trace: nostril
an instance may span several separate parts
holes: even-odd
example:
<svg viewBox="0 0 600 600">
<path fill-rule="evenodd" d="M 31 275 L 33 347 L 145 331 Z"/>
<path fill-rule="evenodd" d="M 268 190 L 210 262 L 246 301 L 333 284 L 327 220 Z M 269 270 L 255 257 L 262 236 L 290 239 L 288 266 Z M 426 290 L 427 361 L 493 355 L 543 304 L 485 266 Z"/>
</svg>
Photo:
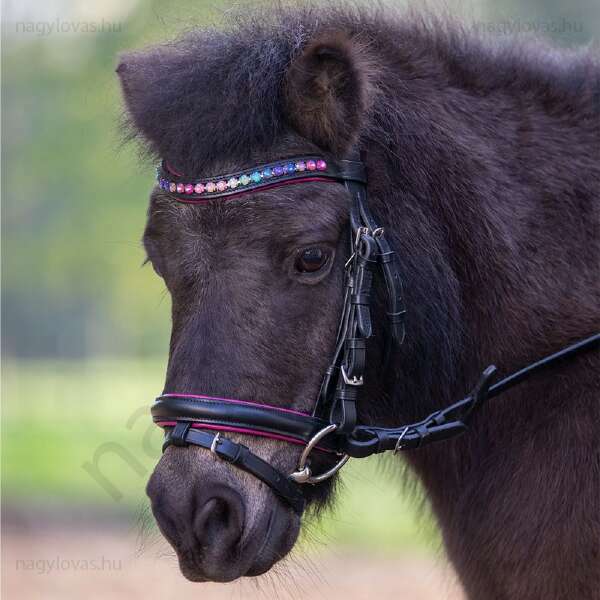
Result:
<svg viewBox="0 0 600 600">
<path fill-rule="evenodd" d="M 242 536 L 244 521 L 244 507 L 241 497 L 234 491 L 227 488 L 221 488 L 217 490 L 213 489 L 208 493 L 204 492 L 199 495 L 193 522 L 193 528 L 195 537 L 204 550 L 212 554 L 225 557 L 234 552 Z"/>
<path fill-rule="evenodd" d="M 234 518 L 226 502 L 221 498 L 211 498 L 201 507 L 195 520 L 196 526 L 202 533 L 203 537 L 212 539 L 218 536 L 221 529 L 227 530 L 231 528 L 231 523 Z"/>
</svg>

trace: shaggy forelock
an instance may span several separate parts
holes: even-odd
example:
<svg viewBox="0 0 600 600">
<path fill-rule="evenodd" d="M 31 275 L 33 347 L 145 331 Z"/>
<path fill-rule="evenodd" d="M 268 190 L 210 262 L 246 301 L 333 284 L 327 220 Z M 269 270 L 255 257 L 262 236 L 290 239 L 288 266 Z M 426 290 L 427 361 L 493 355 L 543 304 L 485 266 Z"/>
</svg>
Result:
<svg viewBox="0 0 600 600">
<path fill-rule="evenodd" d="M 572 101 L 579 97 L 592 77 L 599 90 L 597 64 L 591 51 L 555 51 L 542 42 L 505 36 L 500 40 L 474 31 L 447 16 L 440 17 L 423 10 L 418 13 L 383 7 L 380 3 L 366 5 L 311 4 L 301 7 L 281 5 L 229 11 L 223 24 L 191 31 L 172 42 L 124 55 L 120 68 L 128 72 L 131 87 L 141 92 L 126 98 L 129 110 L 124 129 L 127 138 L 137 138 L 152 157 L 164 157 L 190 171 L 201 172 L 216 157 L 225 157 L 242 162 L 250 160 L 253 152 L 269 149 L 289 128 L 285 112 L 283 88 L 285 74 L 291 62 L 318 33 L 326 31 L 344 31 L 377 53 L 384 49 L 388 59 L 404 72 L 406 82 L 413 77 L 442 77 L 447 84 L 469 88 L 479 93 L 488 93 L 501 87 L 507 91 L 536 90 L 548 101 Z M 372 138 L 389 128 L 374 118 L 365 123 L 367 137 Z M 385 61 L 381 61 L 381 71 L 372 75 L 381 92 L 388 88 Z M 373 113 L 385 121 L 386 107 L 391 99 L 383 92 Z"/>
</svg>

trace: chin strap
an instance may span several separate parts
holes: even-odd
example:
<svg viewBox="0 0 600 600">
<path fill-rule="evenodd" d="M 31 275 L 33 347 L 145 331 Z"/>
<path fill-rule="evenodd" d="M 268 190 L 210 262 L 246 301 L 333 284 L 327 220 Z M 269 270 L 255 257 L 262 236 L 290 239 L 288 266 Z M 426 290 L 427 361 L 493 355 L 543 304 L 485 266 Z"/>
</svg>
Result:
<svg viewBox="0 0 600 600">
<path fill-rule="evenodd" d="M 255 454 L 250 451 L 245 445 L 234 442 L 221 436 L 220 432 L 213 434 L 193 428 L 191 422 L 179 421 L 173 428 L 166 430 L 163 452 L 169 445 L 182 446 L 195 445 L 209 450 L 217 457 L 237 467 L 250 473 L 272 488 L 281 499 L 285 501 L 299 514 L 305 509 L 305 499 L 300 487 L 285 475 Z"/>
</svg>

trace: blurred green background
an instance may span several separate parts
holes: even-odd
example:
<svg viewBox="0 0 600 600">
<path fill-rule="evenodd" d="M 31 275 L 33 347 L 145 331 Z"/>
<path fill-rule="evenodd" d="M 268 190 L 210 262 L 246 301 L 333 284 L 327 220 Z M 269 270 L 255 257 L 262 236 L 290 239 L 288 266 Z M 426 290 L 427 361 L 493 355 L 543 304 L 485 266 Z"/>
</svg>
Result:
<svg viewBox="0 0 600 600">
<path fill-rule="evenodd" d="M 224 20 L 232 2 L 177 1 L 33 2 L 3 2 L 2 71 L 2 480 L 4 506 L 21 513 L 42 507 L 66 511 L 72 506 L 134 515 L 144 503 L 143 486 L 159 454 L 160 431 L 151 425 L 147 411 L 152 398 L 161 388 L 168 343 L 170 302 L 162 284 L 149 267 L 141 268 L 144 257 L 140 243 L 148 194 L 153 184 L 153 166 L 140 160 L 134 147 L 121 145 L 119 132 L 120 100 L 114 69 L 118 52 L 166 39 L 186 28 Z M 396 550 L 409 544 L 431 548 L 438 537 L 427 518 L 417 519 L 415 501 L 400 492 L 399 479 L 392 469 L 373 460 L 351 465 L 344 474 L 346 488 L 337 513 L 323 520 L 324 535 L 341 544 Z M 600 33 L 598 0 L 539 0 L 528 2 L 489 0 L 478 5 L 445 3 L 448 11 L 474 20 L 491 35 L 504 35 L 511 30 L 525 34 L 533 28 L 565 47 L 586 44 Z"/>
</svg>

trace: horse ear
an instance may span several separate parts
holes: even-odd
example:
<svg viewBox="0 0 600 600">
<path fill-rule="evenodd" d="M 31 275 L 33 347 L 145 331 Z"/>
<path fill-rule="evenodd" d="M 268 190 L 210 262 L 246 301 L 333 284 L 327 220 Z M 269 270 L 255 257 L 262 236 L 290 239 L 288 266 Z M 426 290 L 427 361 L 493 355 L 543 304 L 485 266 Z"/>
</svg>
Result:
<svg viewBox="0 0 600 600">
<path fill-rule="evenodd" d="M 161 53 L 158 49 L 152 49 L 148 51 L 124 53 L 120 55 L 116 71 L 120 80 L 122 92 L 126 107 L 128 123 L 132 128 L 134 134 L 141 134 L 155 152 L 160 153 L 159 146 L 173 124 L 169 112 L 164 108 L 168 105 L 164 97 L 165 82 L 169 73 L 174 70 L 169 68 L 169 57 L 166 52 Z"/>
<path fill-rule="evenodd" d="M 289 121 L 300 134 L 325 150 L 342 156 L 358 139 L 363 121 L 373 101 L 374 89 L 372 83 L 375 67 L 364 46 L 358 40 L 343 32 L 323 33 L 307 47 L 290 65 L 285 82 L 285 102 Z"/>
</svg>

